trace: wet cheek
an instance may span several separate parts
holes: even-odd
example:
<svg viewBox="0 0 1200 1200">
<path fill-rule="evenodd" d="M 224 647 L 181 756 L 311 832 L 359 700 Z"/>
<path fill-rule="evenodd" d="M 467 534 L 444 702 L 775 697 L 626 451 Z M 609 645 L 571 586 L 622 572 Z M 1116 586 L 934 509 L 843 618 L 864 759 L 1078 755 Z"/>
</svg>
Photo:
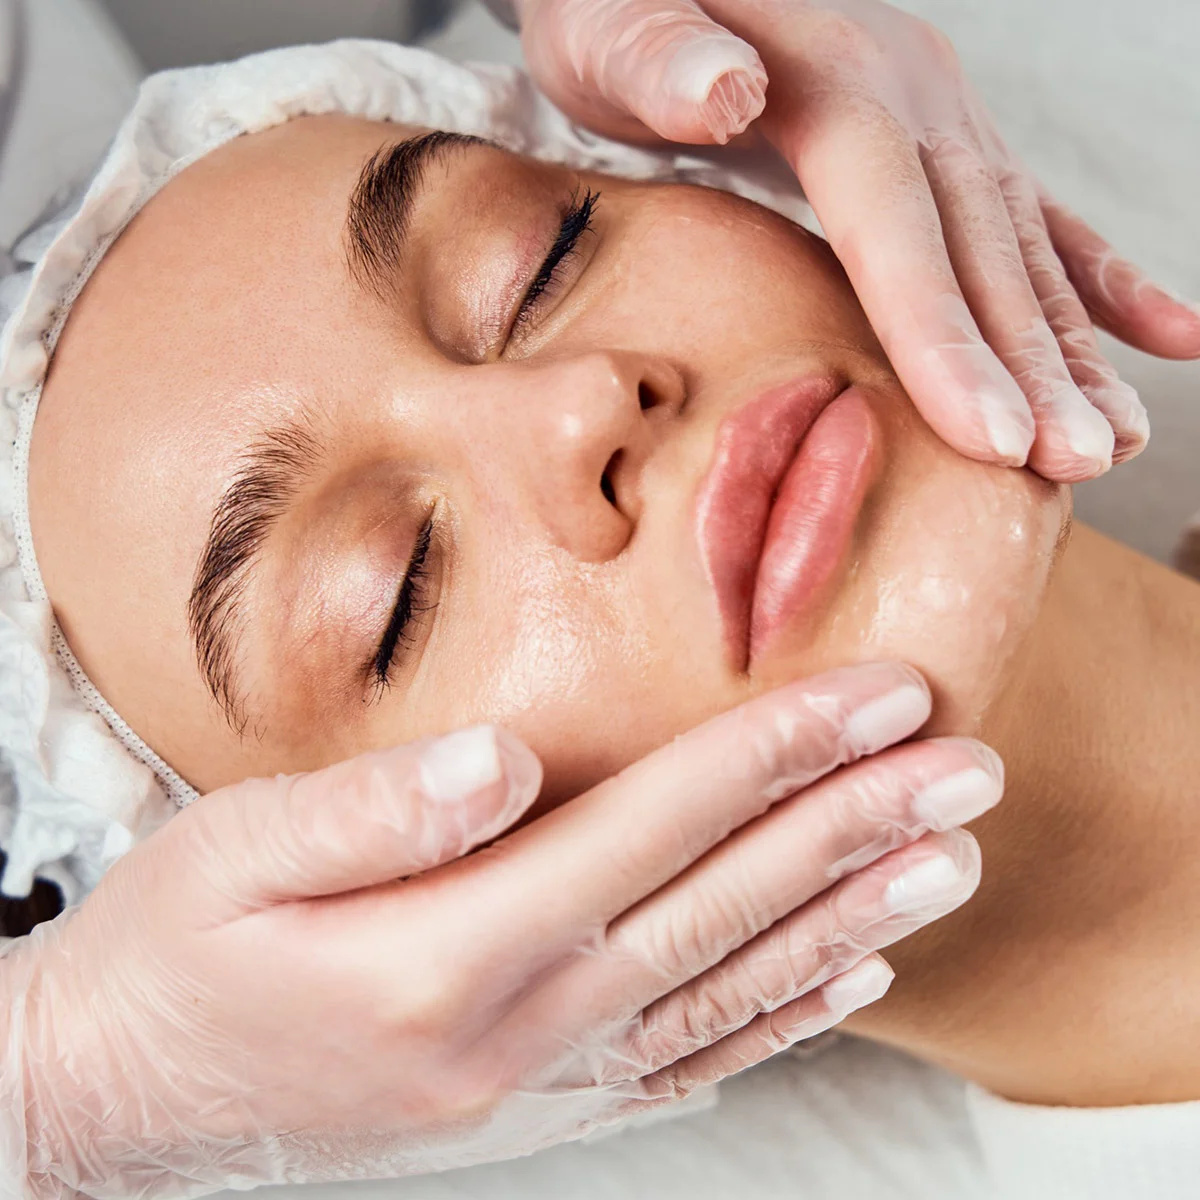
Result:
<svg viewBox="0 0 1200 1200">
<path fill-rule="evenodd" d="M 652 221 L 631 232 L 623 245 L 617 270 L 629 295 L 620 305 L 623 311 L 645 312 L 652 323 L 669 314 L 674 346 L 686 345 L 690 354 L 711 355 L 714 345 L 721 347 L 723 366 L 747 354 L 761 356 L 765 346 L 794 345 L 796 341 L 852 343 L 874 348 L 877 343 L 841 270 L 825 245 L 771 213 L 737 203 L 725 196 L 702 192 L 685 204 L 659 205 Z M 654 297 L 653 309 L 647 308 L 647 297 Z"/>
<path fill-rule="evenodd" d="M 959 477 L 954 470 L 891 507 L 873 537 L 870 562 L 855 582 L 851 602 L 839 615 L 834 644 L 856 643 L 860 657 L 898 656 L 924 671 L 937 693 L 936 731 L 971 732 L 994 698 L 1017 649 L 1031 629 L 1042 603 L 1061 526 L 1059 505 L 1027 489 L 1025 477 L 1013 473 L 999 478 L 973 467 Z"/>
<path fill-rule="evenodd" d="M 671 715 L 671 694 L 646 617 L 626 581 L 610 568 L 582 571 L 550 551 L 523 557 L 495 588 L 473 626 L 484 631 L 468 655 L 470 674 L 449 681 L 458 698 L 449 724 L 486 720 L 508 727 L 532 747 L 546 768 L 545 804 L 551 805 L 584 791 L 672 735 L 655 724 Z"/>
</svg>

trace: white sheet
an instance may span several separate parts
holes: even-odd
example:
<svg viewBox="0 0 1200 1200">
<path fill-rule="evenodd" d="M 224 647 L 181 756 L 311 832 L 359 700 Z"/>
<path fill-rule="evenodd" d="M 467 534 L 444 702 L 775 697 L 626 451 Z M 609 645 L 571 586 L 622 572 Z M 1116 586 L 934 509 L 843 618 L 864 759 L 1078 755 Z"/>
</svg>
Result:
<svg viewBox="0 0 1200 1200">
<path fill-rule="evenodd" d="M 267 1189 L 262 1195 L 289 1200 L 673 1200 L 982 1200 L 989 1195 L 982 1176 L 980 1155 L 967 1121 L 962 1085 L 948 1075 L 868 1043 L 845 1039 L 808 1061 L 785 1055 L 723 1084 L 717 1108 L 648 1129 L 623 1131 L 597 1144 L 561 1146 L 530 1158 L 423 1178 L 347 1185 Z"/>
</svg>

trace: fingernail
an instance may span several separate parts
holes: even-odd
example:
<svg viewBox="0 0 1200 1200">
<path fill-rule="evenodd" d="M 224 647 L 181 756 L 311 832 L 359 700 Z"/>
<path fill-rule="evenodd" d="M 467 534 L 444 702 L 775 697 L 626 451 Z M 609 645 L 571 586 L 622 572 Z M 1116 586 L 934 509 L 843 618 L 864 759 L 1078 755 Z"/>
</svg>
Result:
<svg viewBox="0 0 1200 1200">
<path fill-rule="evenodd" d="M 913 734 L 929 718 L 930 700 L 928 694 L 916 685 L 906 685 L 867 703 L 851 714 L 846 723 L 846 736 L 861 754 L 871 754 Z"/>
<path fill-rule="evenodd" d="M 1070 448 L 1077 456 L 1107 467 L 1111 463 L 1115 440 L 1115 435 L 1107 419 L 1075 388 L 1054 394 L 1047 403 Z"/>
<path fill-rule="evenodd" d="M 996 805 L 1003 795 L 1003 783 L 981 767 L 973 767 L 942 779 L 926 787 L 915 796 L 912 807 L 916 816 L 933 830 L 944 831 L 976 818 Z"/>
<path fill-rule="evenodd" d="M 966 880 L 955 861 L 947 855 L 939 854 L 915 865 L 887 885 L 883 897 L 883 905 L 890 915 L 916 914 L 930 906 L 939 906 L 956 898 L 963 892 Z"/>
<path fill-rule="evenodd" d="M 480 725 L 447 735 L 432 743 L 421 755 L 419 766 L 421 786 L 431 800 L 448 803 L 459 802 L 499 780 L 503 773 L 498 749 L 495 728 L 489 725 Z"/>
<path fill-rule="evenodd" d="M 1006 397 L 987 388 L 976 394 L 989 440 L 996 453 L 1006 465 L 1021 466 L 1025 464 L 1034 441 L 1036 430 L 1032 417 L 1024 406 L 1016 410 Z"/>
<path fill-rule="evenodd" d="M 880 999 L 888 990 L 894 978 L 894 972 L 882 959 L 868 958 L 829 982 L 822 987 L 822 997 L 827 1007 L 840 1019 Z"/>
<path fill-rule="evenodd" d="M 1088 386 L 1084 393 L 1112 423 L 1116 436 L 1114 451 L 1114 460 L 1132 457 L 1143 449 L 1149 440 L 1151 430 L 1147 411 L 1135 389 L 1118 379 L 1106 384 Z"/>
</svg>

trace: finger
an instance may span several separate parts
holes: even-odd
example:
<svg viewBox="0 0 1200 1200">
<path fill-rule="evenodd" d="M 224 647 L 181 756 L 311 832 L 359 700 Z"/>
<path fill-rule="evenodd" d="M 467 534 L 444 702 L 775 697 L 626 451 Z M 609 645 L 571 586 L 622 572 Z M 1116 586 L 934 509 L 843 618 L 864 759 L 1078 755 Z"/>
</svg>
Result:
<svg viewBox="0 0 1200 1200">
<path fill-rule="evenodd" d="M 710 19 L 694 0 L 526 0 L 522 23 L 526 59 L 539 83 L 569 114 L 610 135 L 626 133 L 630 116 L 670 142 L 725 144 L 757 118 L 764 108 L 767 74 L 755 49 Z"/>
<path fill-rule="evenodd" d="M 957 830 L 928 836 L 877 861 L 870 870 L 849 877 L 772 926 L 710 970 L 653 1003 L 597 1048 L 589 1063 L 602 1083 L 645 1075 L 717 1041 L 750 1023 L 759 1014 L 772 1012 L 850 969 L 872 952 L 880 950 L 961 906 L 976 890 L 979 880 L 979 849 L 968 833 Z"/>
<path fill-rule="evenodd" d="M 1126 343 L 1145 352 L 1167 359 L 1192 359 L 1200 357 L 1200 308 L 1172 295 L 1147 277 L 1138 267 L 1122 257 L 1081 218 L 1045 194 L 1040 195 L 1041 208 L 1050 236 L 1068 277 L 1095 323 Z"/>
<path fill-rule="evenodd" d="M 1038 430 L 1028 463 L 1044 477 L 1061 482 L 1077 482 L 1103 474 L 1111 466 L 1114 437 L 1112 427 L 1075 384 L 1031 283 L 1008 207 L 992 171 L 976 145 L 964 138 L 943 137 L 922 150 L 922 160 L 941 219 L 949 254 L 964 296 L 982 333 L 1027 398 Z"/>
<path fill-rule="evenodd" d="M 756 698 L 689 731 L 586 794 L 509 836 L 488 865 L 490 902 L 509 912 L 515 928 L 544 913 L 546 895 L 557 896 L 554 925 L 572 940 L 599 928 L 668 882 L 739 827 L 841 765 L 881 749 L 914 733 L 929 718 L 929 690 L 917 673 L 899 664 L 878 663 L 838 669 Z"/>
<path fill-rule="evenodd" d="M 843 974 L 815 990 L 793 1000 L 775 1010 L 761 1014 L 730 1035 L 674 1063 L 642 1081 L 646 1094 L 683 1098 L 699 1088 L 717 1082 L 761 1062 L 783 1050 L 835 1027 L 851 1014 L 879 1000 L 888 990 L 895 975 L 883 959 L 873 954 Z"/>
<path fill-rule="evenodd" d="M 897 374 L 923 417 L 943 439 L 970 458 L 1010 465 L 1025 464 L 1036 429 L 1025 395 L 980 333 L 956 279 L 929 184 L 912 140 L 884 106 L 855 98 L 860 89 L 854 82 L 832 80 L 803 94 L 800 108 L 765 117 L 765 131 L 792 167 Z"/>
<path fill-rule="evenodd" d="M 491 726 L 479 726 L 445 736 L 362 756 L 309 775 L 252 781 L 212 793 L 179 815 L 173 825 L 180 835 L 195 839 L 201 847 L 193 857 L 203 881 L 225 893 L 234 903 L 253 906 L 339 893 L 411 875 L 455 859 L 510 827 L 534 803 L 542 780 L 539 760 L 513 735 Z"/>
<path fill-rule="evenodd" d="M 998 181 L 1009 212 L 1028 277 L 1073 379 L 1099 412 L 1109 421 L 1115 436 L 1113 463 L 1120 463 L 1135 457 L 1147 444 L 1150 428 L 1147 413 L 1134 389 L 1122 381 L 1101 350 L 1089 316 L 1070 281 L 1049 236 L 1034 185 L 1024 172 L 1007 170 L 1000 173 Z"/>
<path fill-rule="evenodd" d="M 574 1014 L 571 1025 L 585 1031 L 606 1020 L 640 1022 L 653 1002 L 665 996 L 678 1022 L 702 1023 L 707 1002 L 722 994 L 710 1011 L 741 1014 L 743 1024 L 768 995 L 785 1000 L 823 968 L 862 932 L 860 924 L 829 921 L 844 910 L 826 905 L 829 886 L 931 831 L 946 831 L 989 810 L 1003 792 L 1003 769 L 997 756 L 980 742 L 955 738 L 912 743 L 885 752 L 829 776 L 737 831 L 681 876 L 618 919 L 586 955 L 576 958 L 543 986 L 523 1016 L 536 1022 L 565 1012 Z M 798 938 L 785 956 L 762 958 L 751 940 L 782 933 Z M 774 973 L 769 988 L 743 968 L 749 962 Z"/>
</svg>

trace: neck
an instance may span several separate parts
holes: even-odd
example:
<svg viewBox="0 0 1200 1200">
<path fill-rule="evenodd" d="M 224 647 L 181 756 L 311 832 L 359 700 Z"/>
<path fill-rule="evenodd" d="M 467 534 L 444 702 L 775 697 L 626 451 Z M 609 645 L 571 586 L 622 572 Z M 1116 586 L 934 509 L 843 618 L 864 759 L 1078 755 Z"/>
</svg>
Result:
<svg viewBox="0 0 1200 1200">
<path fill-rule="evenodd" d="M 983 736 L 1004 756 L 1009 775 L 1005 802 L 972 827 L 984 850 L 984 884 L 964 910 L 888 953 L 898 973 L 892 996 L 863 1013 L 852 1029 L 931 1058 L 1010 1098 L 1042 1104 L 1113 1105 L 1200 1099 L 1200 854 L 1200 586 L 1086 529 L 1076 528 L 1018 670 L 986 721 Z"/>
</svg>

